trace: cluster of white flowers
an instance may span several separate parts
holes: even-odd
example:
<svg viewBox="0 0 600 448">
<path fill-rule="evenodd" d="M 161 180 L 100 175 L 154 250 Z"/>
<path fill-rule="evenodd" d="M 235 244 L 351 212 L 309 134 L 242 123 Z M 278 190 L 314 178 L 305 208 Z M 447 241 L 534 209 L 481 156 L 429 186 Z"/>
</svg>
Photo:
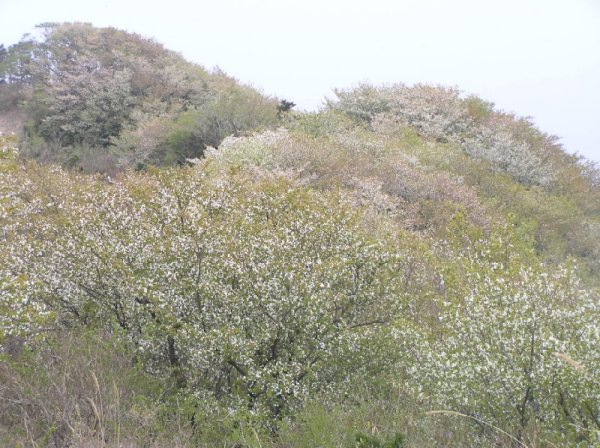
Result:
<svg viewBox="0 0 600 448">
<path fill-rule="evenodd" d="M 516 434 L 533 422 L 551 433 L 573 434 L 596 426 L 600 399 L 600 330 L 600 304 L 597 297 L 582 289 L 573 271 L 565 268 L 552 273 L 523 268 L 511 276 L 498 264 L 487 274 L 474 274 L 470 285 L 471 291 L 460 304 L 446 302 L 439 315 L 440 328 L 428 336 L 420 330 L 405 331 L 415 344 L 411 349 L 415 354 L 411 371 L 419 385 L 422 396 L 431 400 L 432 405 L 473 415 L 505 428 Z"/>
<path fill-rule="evenodd" d="M 395 84 L 391 86 L 379 88 L 361 84 L 357 89 L 346 91 L 336 91 L 339 101 L 332 105 L 348 114 L 369 121 L 379 121 L 384 117 L 397 123 L 395 124 L 413 127 L 423 136 L 436 139 L 447 140 L 452 136 L 466 132 L 472 123 L 465 102 L 460 98 L 458 89 L 423 85 L 409 87 L 403 84 Z"/>
<path fill-rule="evenodd" d="M 133 174 L 111 183 L 56 172 L 53 178 L 20 183 L 29 173 L 16 173 L 3 187 L 3 205 L 11 209 L 3 250 L 13 255 L 2 260 L 2 305 L 14 310 L 2 323 L 6 334 L 34 330 L 21 325 L 22 315 L 90 322 L 99 320 L 119 326 L 154 370 L 174 373 L 181 385 L 223 397 L 243 396 L 255 409 L 276 414 L 313 391 L 344 380 L 362 367 L 359 362 L 353 370 L 343 367 L 353 359 L 368 362 L 364 352 L 375 330 L 398 314 L 404 302 L 401 285 L 393 280 L 403 258 L 366 236 L 354 211 L 336 194 L 322 194 L 294 186 L 285 180 L 254 182 L 241 175 L 207 175 L 198 169 L 164 171 L 153 175 Z M 35 314 L 26 305 L 40 308 Z"/>
<path fill-rule="evenodd" d="M 231 136 L 224 139 L 218 150 L 214 148 L 207 148 L 205 154 L 208 158 L 213 159 L 218 163 L 229 166 L 252 165 L 265 168 L 273 168 L 274 147 L 287 144 L 290 138 L 288 132 L 283 128 L 273 131 L 266 131 L 255 134 L 249 137 L 237 137 Z"/>
<path fill-rule="evenodd" d="M 375 130 L 387 132 L 396 132 L 399 127 L 407 126 L 417 131 L 421 136 L 443 142 L 451 142 L 458 145 L 472 158 L 489 161 L 493 170 L 507 172 L 517 180 L 528 185 L 536 185 L 547 186 L 552 179 L 552 167 L 547 164 L 539 150 L 535 150 L 529 142 L 510 127 L 511 120 L 506 120 L 502 114 L 494 113 L 490 105 L 483 113 L 484 117 L 475 116 L 470 111 L 469 105 L 477 100 L 472 98 L 464 99 L 458 89 L 438 86 L 418 85 L 411 87 L 401 84 L 396 84 L 386 87 L 377 87 L 362 85 L 355 89 L 346 91 L 336 91 L 339 101 L 330 103 L 330 106 L 351 116 L 371 123 Z"/>
<path fill-rule="evenodd" d="M 461 146 L 467 154 L 474 158 L 489 161 L 492 167 L 496 171 L 509 173 L 518 181 L 527 185 L 532 185 L 548 186 L 552 180 L 552 168 L 544 163 L 540 157 L 533 153 L 526 142 L 517 140 L 508 130 L 499 125 L 493 126 L 489 124 L 485 126 L 478 126 L 475 132 L 466 136 L 462 139 Z"/>
</svg>

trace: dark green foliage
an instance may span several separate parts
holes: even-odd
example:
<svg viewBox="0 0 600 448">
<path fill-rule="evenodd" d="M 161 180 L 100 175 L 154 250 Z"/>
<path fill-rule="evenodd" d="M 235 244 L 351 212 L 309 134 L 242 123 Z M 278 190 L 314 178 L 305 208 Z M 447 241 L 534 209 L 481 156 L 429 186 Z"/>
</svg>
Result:
<svg viewBox="0 0 600 448">
<path fill-rule="evenodd" d="M 279 117 L 280 116 L 286 112 L 289 112 L 292 108 L 296 106 L 297 105 L 293 102 L 285 99 L 281 99 L 277 107 Z"/>
<path fill-rule="evenodd" d="M 0 67 L 2 67 L 5 60 L 8 54 L 7 50 L 3 44 L 0 44 Z M 0 76 L 0 84 L 4 84 L 7 82 L 4 78 L 4 76 Z"/>
</svg>

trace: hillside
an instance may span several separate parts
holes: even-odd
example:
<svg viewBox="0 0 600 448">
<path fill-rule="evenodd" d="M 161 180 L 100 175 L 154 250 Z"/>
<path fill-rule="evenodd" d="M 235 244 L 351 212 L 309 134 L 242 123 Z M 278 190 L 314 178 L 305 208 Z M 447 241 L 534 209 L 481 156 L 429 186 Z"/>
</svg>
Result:
<svg viewBox="0 0 600 448">
<path fill-rule="evenodd" d="M 254 89 L 240 84 L 220 71 L 209 72 L 150 40 L 111 28 L 94 28 L 89 24 L 45 24 L 38 27 L 39 39 L 27 35 L 17 44 L 9 47 L 0 58 L 0 108 L 0 120 L 22 136 L 21 149 L 26 157 L 91 171 L 113 172 L 128 167 L 142 167 L 148 164 L 169 165 L 199 156 L 207 145 L 217 145 L 225 136 L 274 125 L 277 121 L 277 100 L 266 97 Z"/>
<path fill-rule="evenodd" d="M 0 442 L 8 445 L 71 446 L 382 447 L 467 446 L 510 447 L 595 446 L 600 440 L 600 173 L 594 165 L 570 154 L 527 120 L 495 109 L 492 104 L 449 87 L 424 85 L 359 86 L 341 91 L 317 113 L 298 113 L 219 73 L 209 73 L 153 43 L 119 31 L 77 24 L 46 26 L 43 42 L 25 40 L 9 50 L 3 63 L 3 120 L 24 118 L 20 136 L 0 135 L 0 387 Z"/>
</svg>

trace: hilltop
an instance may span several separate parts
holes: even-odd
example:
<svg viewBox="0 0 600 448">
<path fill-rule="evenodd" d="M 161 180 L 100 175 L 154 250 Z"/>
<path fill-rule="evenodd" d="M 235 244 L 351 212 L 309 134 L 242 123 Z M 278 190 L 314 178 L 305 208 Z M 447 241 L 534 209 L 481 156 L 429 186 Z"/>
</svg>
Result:
<svg viewBox="0 0 600 448">
<path fill-rule="evenodd" d="M 9 47 L 0 58 L 0 120 L 21 136 L 21 148 L 24 156 L 91 171 L 113 172 L 128 167 L 172 164 L 200 156 L 207 145 L 217 145 L 225 136 L 274 125 L 277 119 L 277 101 L 248 86 L 242 85 L 219 70 L 211 72 L 186 60 L 152 40 L 111 28 L 96 28 L 88 24 L 74 23 L 70 24 L 43 24 L 38 27 L 39 38 L 25 36 L 19 43 Z"/>
</svg>

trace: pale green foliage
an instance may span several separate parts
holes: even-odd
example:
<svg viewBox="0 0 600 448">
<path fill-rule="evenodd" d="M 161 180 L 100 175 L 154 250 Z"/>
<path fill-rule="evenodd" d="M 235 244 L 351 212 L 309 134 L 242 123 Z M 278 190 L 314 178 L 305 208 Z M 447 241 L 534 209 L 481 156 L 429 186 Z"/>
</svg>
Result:
<svg viewBox="0 0 600 448">
<path fill-rule="evenodd" d="M 219 72 L 213 75 L 219 82 L 213 88 L 218 89 L 207 102 L 197 107 L 197 111 L 195 115 L 197 131 L 203 136 L 206 145 L 217 146 L 226 137 L 230 135 L 239 135 L 245 132 L 259 129 L 274 125 L 277 120 L 277 111 L 273 99 L 267 98 L 255 90 L 247 86 L 241 86 L 232 79 Z"/>
</svg>

